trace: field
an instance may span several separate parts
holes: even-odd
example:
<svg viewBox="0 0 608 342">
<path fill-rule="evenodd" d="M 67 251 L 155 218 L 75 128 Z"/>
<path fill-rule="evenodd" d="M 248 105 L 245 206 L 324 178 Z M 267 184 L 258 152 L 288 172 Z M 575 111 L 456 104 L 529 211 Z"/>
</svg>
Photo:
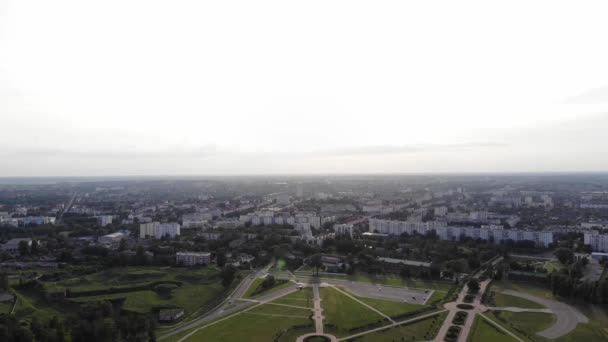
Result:
<svg viewBox="0 0 608 342">
<path fill-rule="evenodd" d="M 510 328 L 519 332 L 523 332 L 525 336 L 535 336 L 537 332 L 539 332 L 553 325 L 555 321 L 555 316 L 551 314 L 534 312 L 521 312 L 517 313 L 505 311 L 492 311 L 490 317 L 507 328 Z"/>
<path fill-rule="evenodd" d="M 353 341 L 370 342 L 415 341 L 428 341 L 433 339 L 436 335 L 447 315 L 445 312 L 435 316 L 423 319 L 412 323 L 401 325 L 384 330 L 364 335 Z"/>
<path fill-rule="evenodd" d="M 303 289 L 292 293 L 285 296 L 277 299 L 271 302 L 272 303 L 291 305 L 303 307 L 313 308 L 313 296 L 311 288 L 303 288 Z"/>
<path fill-rule="evenodd" d="M 533 309 L 541 309 L 545 307 L 541 305 L 523 298 L 509 295 L 498 292 L 495 292 L 494 295 L 495 303 L 496 307 L 515 307 Z"/>
<path fill-rule="evenodd" d="M 314 331 L 313 323 L 311 319 L 307 317 L 298 317 L 303 313 L 303 309 L 292 308 L 273 305 L 262 305 L 247 311 L 241 312 L 227 319 L 221 319 L 197 331 L 186 340 L 191 341 L 200 341 L 231 342 L 235 341 L 244 342 L 273 341 L 276 336 L 280 334 L 279 341 L 283 342 L 294 341 L 297 336 Z M 292 333 L 288 330 L 295 326 L 304 326 Z M 178 339 L 169 339 L 172 341 Z"/>
<path fill-rule="evenodd" d="M 216 300 L 223 298 L 224 290 L 220 282 L 219 271 L 214 268 L 208 268 L 196 270 L 176 269 L 167 268 L 163 269 L 130 268 L 126 269 L 113 269 L 87 276 L 49 284 L 49 288 L 66 287 L 72 293 L 68 300 L 77 303 L 102 300 L 124 299 L 123 309 L 140 313 L 152 313 L 159 308 L 184 308 L 184 316 L 187 317 L 202 309 L 208 308 L 220 301 Z M 165 292 L 158 290 L 159 285 L 164 285 L 174 289 Z M 106 291 L 108 287 L 119 293 L 96 293 Z"/>
<path fill-rule="evenodd" d="M 430 290 L 449 291 L 453 284 L 446 282 L 438 282 L 419 280 L 408 278 L 403 278 L 396 275 L 375 276 L 359 273 L 352 275 L 336 275 L 324 274 L 319 278 L 337 279 L 342 280 L 362 282 L 395 286 L 415 288 Z M 302 274 L 298 272 L 297 276 L 301 276 Z"/>
<path fill-rule="evenodd" d="M 606 308 L 598 305 L 576 305 L 577 308 L 591 320 L 588 324 L 579 324 L 575 330 L 569 334 L 560 338 L 553 340 L 559 342 L 579 342 L 577 341 L 593 342 L 608 341 L 608 315 L 606 311 Z"/>
<path fill-rule="evenodd" d="M 287 287 L 288 287 L 294 284 L 289 281 L 276 279 L 274 286 L 266 289 L 262 286 L 264 279 L 260 278 L 256 278 L 252 283 L 246 292 L 243 298 L 253 298 Z"/>
<path fill-rule="evenodd" d="M 361 301 L 373 307 L 386 315 L 391 317 L 401 315 L 419 310 L 426 308 L 427 306 L 408 303 L 404 303 L 370 298 L 356 297 Z"/>
<path fill-rule="evenodd" d="M 356 328 L 364 328 L 371 324 L 379 324 L 379 326 L 386 324 L 385 318 L 354 300 L 332 288 L 327 287 L 320 289 L 321 303 L 323 310 L 323 314 L 326 318 L 324 323 L 328 332 L 341 337 L 352 335 L 359 331 L 355 331 Z"/>
<path fill-rule="evenodd" d="M 479 316 L 477 316 L 468 339 L 468 342 L 484 342 L 488 341 L 497 342 L 515 342 L 516 340 L 511 336 L 495 327 L 495 326 L 488 322 L 484 319 Z"/>
</svg>

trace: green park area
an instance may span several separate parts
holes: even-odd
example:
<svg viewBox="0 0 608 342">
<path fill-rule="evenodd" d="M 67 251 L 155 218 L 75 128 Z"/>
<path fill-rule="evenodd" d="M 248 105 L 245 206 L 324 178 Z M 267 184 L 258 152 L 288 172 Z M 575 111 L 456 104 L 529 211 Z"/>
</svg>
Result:
<svg viewBox="0 0 608 342">
<path fill-rule="evenodd" d="M 431 308 L 427 307 L 429 306 L 408 303 L 391 301 L 372 298 L 356 297 L 356 298 L 386 315 L 392 318 L 403 317 L 410 313 L 414 314 L 418 312 L 426 311 Z"/>
<path fill-rule="evenodd" d="M 447 313 L 443 312 L 431 317 L 425 318 L 409 323 L 399 325 L 375 332 L 370 333 L 354 339 L 354 341 L 369 342 L 417 341 L 429 341 L 434 339 L 447 315 Z"/>
<path fill-rule="evenodd" d="M 270 341 L 293 342 L 297 337 L 314 331 L 314 324 L 310 316 L 313 311 L 277 305 L 263 304 L 227 317 L 222 318 L 196 329 L 192 330 L 193 334 L 188 337 L 186 341 L 198 341 L 231 342 L 235 341 L 244 342 Z M 186 336 L 186 332 L 163 341 L 176 341 Z"/>
<path fill-rule="evenodd" d="M 386 285 L 421 289 L 428 290 L 435 290 L 448 292 L 454 285 L 450 282 L 430 281 L 420 279 L 406 278 L 391 274 L 383 275 L 371 275 L 363 273 L 356 273 L 352 275 L 342 275 L 338 274 L 334 275 L 328 274 L 323 274 L 320 278 L 334 279 L 341 280 L 370 283 Z"/>
<path fill-rule="evenodd" d="M 291 286 L 295 286 L 293 283 L 287 280 L 277 279 L 272 278 L 272 281 L 267 280 L 267 278 L 256 278 L 252 283 L 245 293 L 244 298 L 253 298 L 276 291 L 277 290 Z"/>
<path fill-rule="evenodd" d="M 554 314 L 534 312 L 518 312 L 518 313 L 506 311 L 492 311 L 489 316 L 496 322 L 500 324 L 506 328 L 516 332 L 520 335 L 532 339 L 541 338 L 535 333 L 545 330 L 554 324 L 556 319 Z"/>
<path fill-rule="evenodd" d="M 100 272 L 53 282 L 41 282 L 35 285 L 15 287 L 14 291 L 18 298 L 14 314 L 19 318 L 27 318 L 36 317 L 48 319 L 54 316 L 62 317 L 69 312 L 76 312 L 80 304 L 108 300 L 117 303 L 124 310 L 138 313 L 155 314 L 159 309 L 171 308 L 184 309 L 184 320 L 188 320 L 189 316 L 209 310 L 223 300 L 228 291 L 222 286 L 220 271 L 215 268 L 186 269 L 170 268 L 125 267 L 109 269 Z"/>
<path fill-rule="evenodd" d="M 325 330 L 330 333 L 336 336 L 343 337 L 355 334 L 359 332 L 382 326 L 387 324 L 388 320 L 384 317 L 353 299 L 333 288 L 330 287 L 320 288 L 321 304 L 324 310 L 323 313 L 325 317 Z"/>
<path fill-rule="evenodd" d="M 494 302 L 494 306 L 499 307 L 514 307 L 532 309 L 542 309 L 545 307 L 539 304 L 520 297 L 508 295 L 500 292 L 494 292 L 493 294 Z"/>
<path fill-rule="evenodd" d="M 272 303 L 290 305 L 302 307 L 312 308 L 314 307 L 312 289 L 310 288 L 303 288 L 303 289 L 293 292 L 287 295 L 277 299 L 271 302 Z"/>
<path fill-rule="evenodd" d="M 477 316 L 474 323 L 469 336 L 468 342 L 484 342 L 488 341 L 497 342 L 516 342 L 517 340 L 503 331 L 498 328 L 481 317 Z"/>
</svg>

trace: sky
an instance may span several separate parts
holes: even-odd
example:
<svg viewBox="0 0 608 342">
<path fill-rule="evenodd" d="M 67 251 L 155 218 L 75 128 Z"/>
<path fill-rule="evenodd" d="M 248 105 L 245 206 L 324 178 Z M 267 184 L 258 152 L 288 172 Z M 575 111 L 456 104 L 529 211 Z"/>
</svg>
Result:
<svg viewBox="0 0 608 342">
<path fill-rule="evenodd" d="M 272 174 L 476 172 L 549 172 L 608 171 L 608 26 L 606 1 L 251 1 L 63 1 L 2 0 L 0 10 L 0 176 L 214 175 Z"/>
</svg>

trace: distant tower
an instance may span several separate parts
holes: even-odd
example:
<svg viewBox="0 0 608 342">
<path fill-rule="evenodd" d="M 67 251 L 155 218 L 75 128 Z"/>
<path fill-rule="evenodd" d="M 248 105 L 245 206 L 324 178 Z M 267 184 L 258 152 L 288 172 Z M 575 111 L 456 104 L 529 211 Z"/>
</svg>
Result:
<svg viewBox="0 0 608 342">
<path fill-rule="evenodd" d="M 303 197 L 303 185 L 302 183 L 298 183 L 296 186 L 296 197 L 301 198 Z"/>
</svg>

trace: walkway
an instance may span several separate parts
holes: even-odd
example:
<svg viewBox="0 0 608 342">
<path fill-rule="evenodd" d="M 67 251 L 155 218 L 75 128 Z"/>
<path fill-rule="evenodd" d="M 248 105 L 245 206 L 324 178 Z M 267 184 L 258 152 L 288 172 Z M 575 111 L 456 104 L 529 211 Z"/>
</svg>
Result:
<svg viewBox="0 0 608 342">
<path fill-rule="evenodd" d="M 313 318 L 315 322 L 315 329 L 317 334 L 323 334 L 323 319 L 321 303 L 320 295 L 319 290 L 319 284 L 312 285 L 313 293 L 314 309 Z"/>
</svg>

